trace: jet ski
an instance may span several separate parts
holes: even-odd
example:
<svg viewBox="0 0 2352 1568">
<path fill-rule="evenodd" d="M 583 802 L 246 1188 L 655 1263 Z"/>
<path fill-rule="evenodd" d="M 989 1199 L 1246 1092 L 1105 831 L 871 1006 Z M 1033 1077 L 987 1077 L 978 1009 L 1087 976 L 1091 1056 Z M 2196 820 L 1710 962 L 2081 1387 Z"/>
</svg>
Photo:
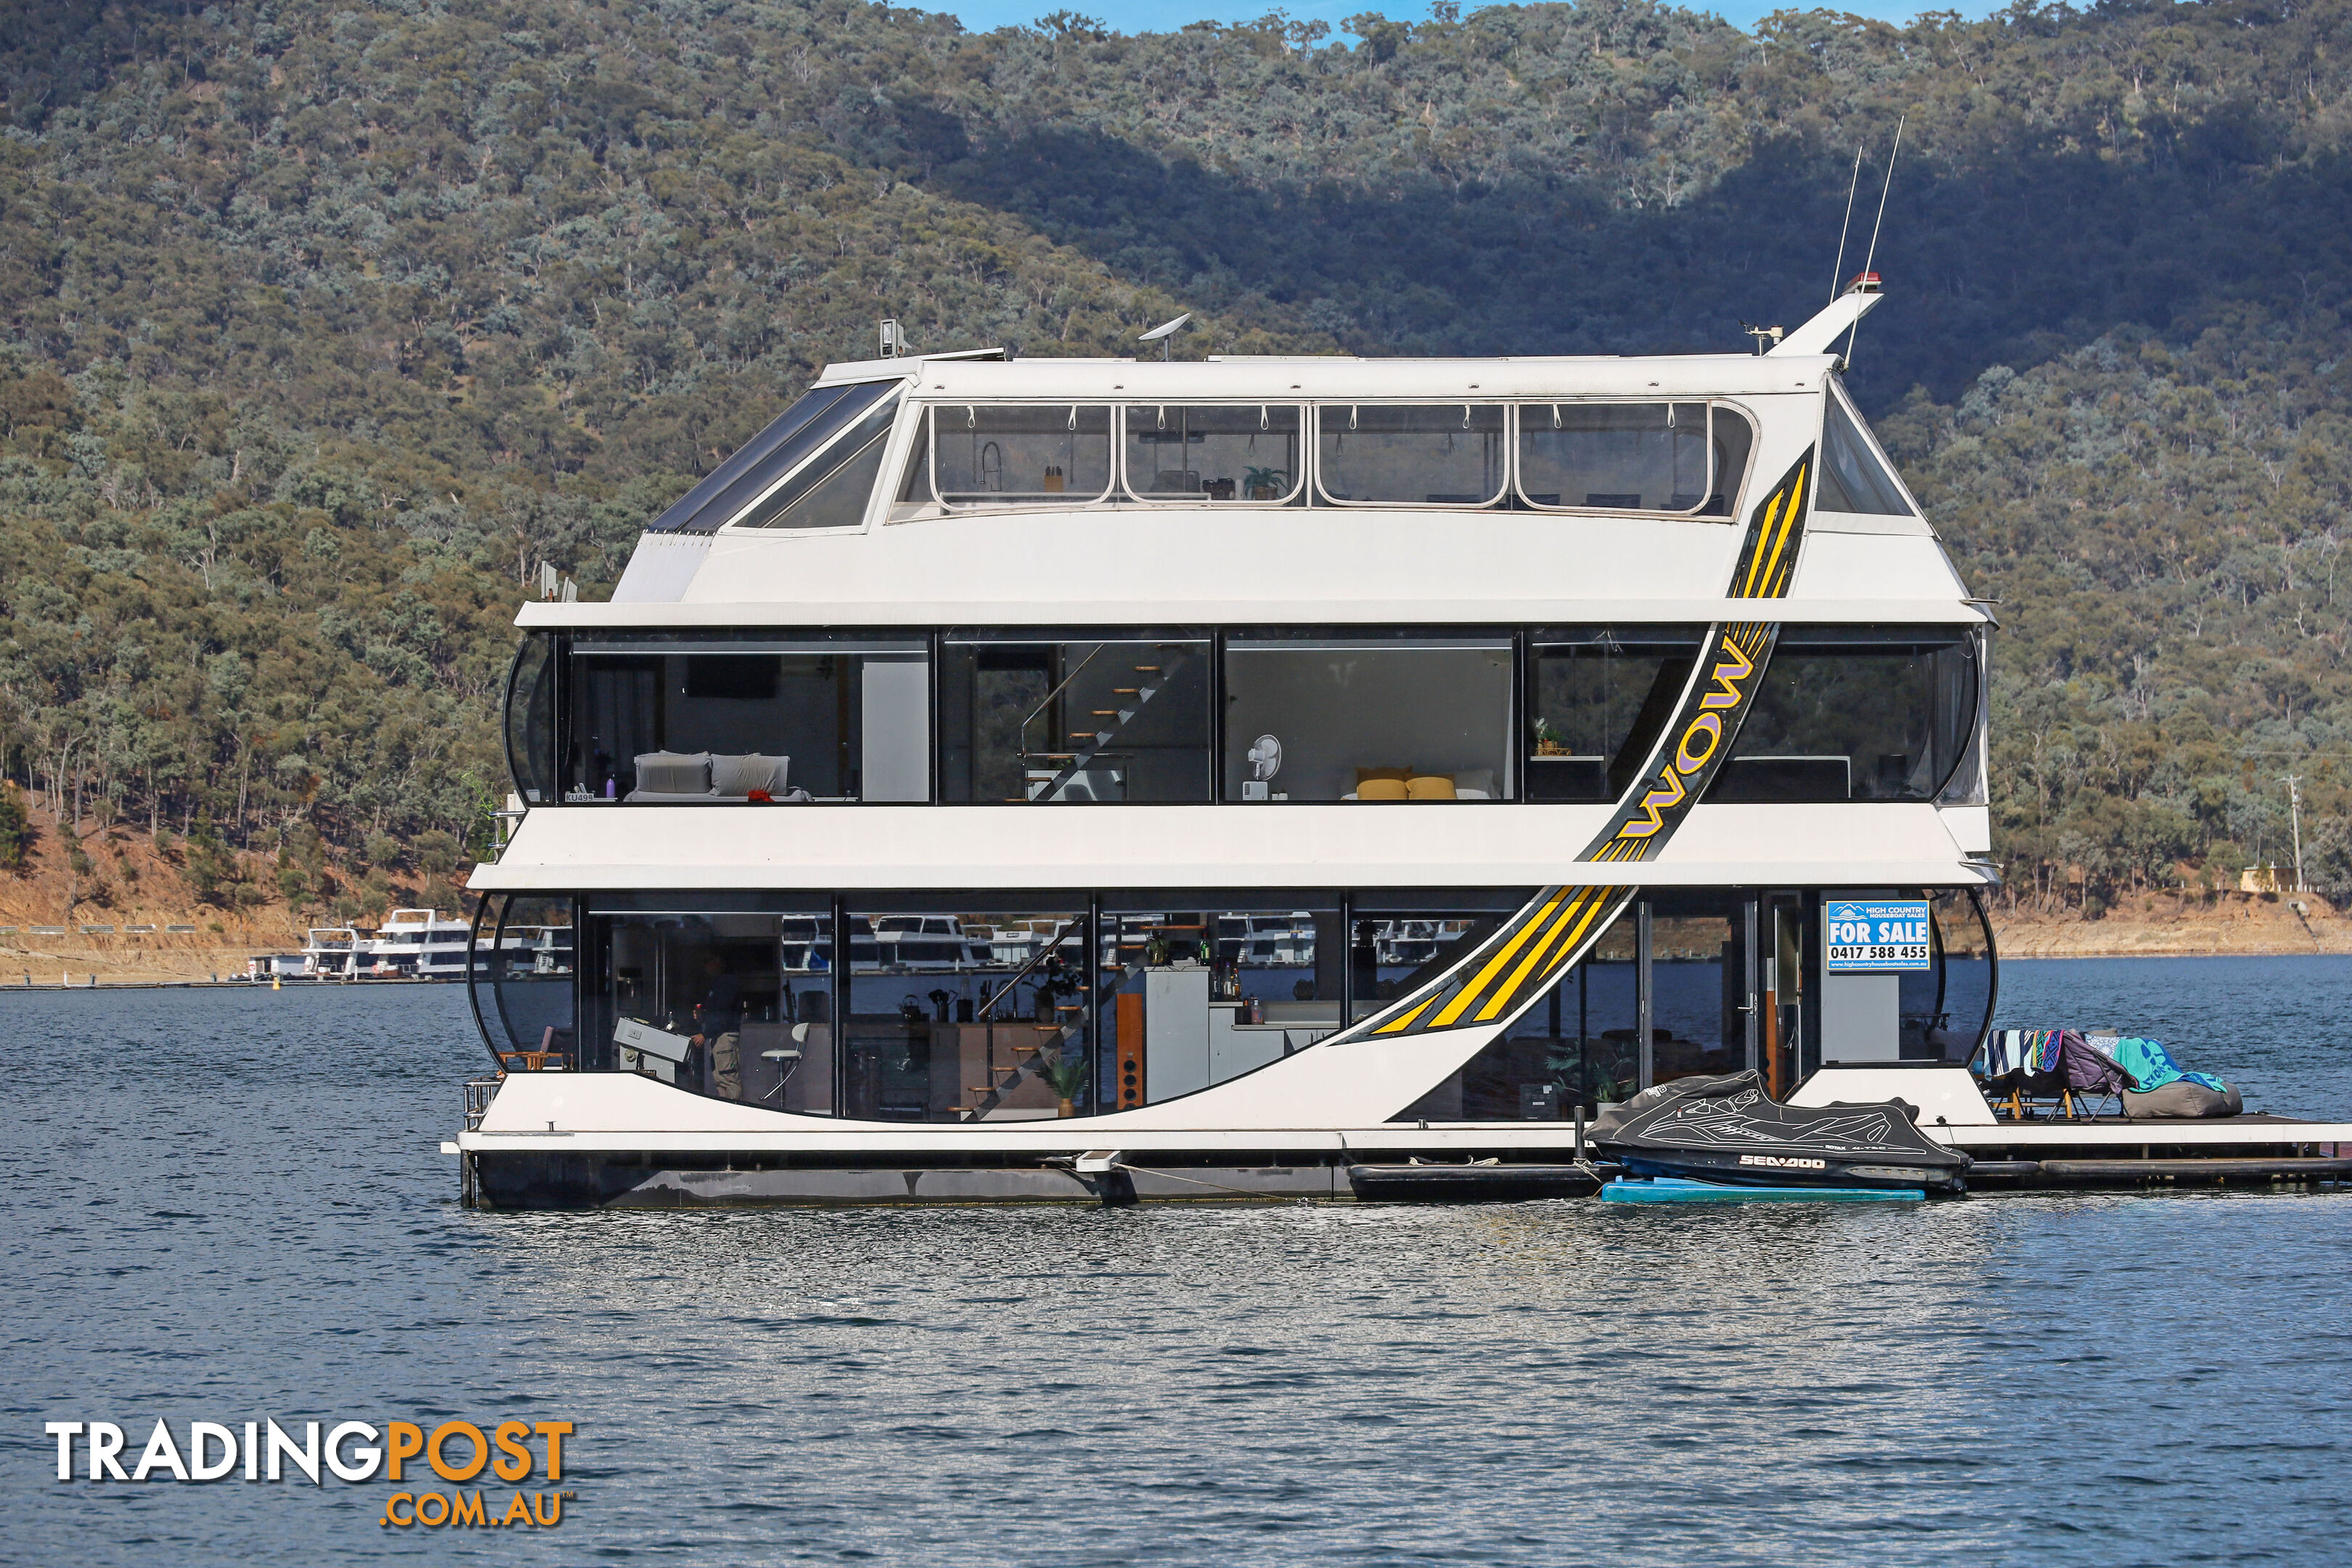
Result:
<svg viewBox="0 0 2352 1568">
<path fill-rule="evenodd" d="M 1963 1191 L 1970 1158 L 1926 1138 L 1914 1124 L 1915 1110 L 1903 1101 L 1800 1108 L 1771 1100 L 1756 1071 L 1682 1079 L 1650 1089 L 1597 1119 L 1588 1138 L 1603 1157 L 1619 1162 L 1632 1177 L 1677 1177 L 1727 1184 Z"/>
</svg>

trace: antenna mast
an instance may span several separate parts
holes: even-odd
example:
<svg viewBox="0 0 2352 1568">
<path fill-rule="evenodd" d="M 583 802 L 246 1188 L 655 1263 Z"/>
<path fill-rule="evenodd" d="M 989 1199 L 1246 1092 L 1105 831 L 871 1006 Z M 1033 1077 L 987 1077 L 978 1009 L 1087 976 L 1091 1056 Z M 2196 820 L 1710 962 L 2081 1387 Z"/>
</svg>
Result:
<svg viewBox="0 0 2352 1568">
<path fill-rule="evenodd" d="M 1859 169 L 1864 154 L 1864 146 L 1859 142 L 1850 182 L 1849 199 L 1842 226 L 1836 258 L 1833 264 L 1832 290 L 1829 298 L 1832 302 L 1836 300 L 1842 282 L 1843 247 L 1846 241 L 1858 186 Z"/>
<path fill-rule="evenodd" d="M 1865 260 L 1864 274 L 1871 272 L 1874 266 L 1874 253 L 1891 186 L 1892 176 L 1907 119 L 1906 115 L 1898 119 L 1898 129 L 1891 151 L 1880 204 Z M 1854 341 L 1858 333 L 1859 319 L 1858 315 L 1849 331 L 1848 344 L 1844 358 L 1849 366 Z"/>
</svg>

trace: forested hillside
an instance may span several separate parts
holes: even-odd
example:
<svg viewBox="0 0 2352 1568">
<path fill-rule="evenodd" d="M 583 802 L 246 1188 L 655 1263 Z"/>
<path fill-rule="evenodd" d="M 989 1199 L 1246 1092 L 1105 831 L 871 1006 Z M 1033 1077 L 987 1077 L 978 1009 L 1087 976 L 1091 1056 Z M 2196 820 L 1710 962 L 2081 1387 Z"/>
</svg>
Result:
<svg viewBox="0 0 2352 1568">
<path fill-rule="evenodd" d="M 918 343 L 1108 353 L 1180 309 L 1202 312 L 1182 351 L 1532 352 L 1742 347 L 1742 321 L 1797 322 L 1825 297 L 1856 146 L 1874 171 L 1904 117 L 1904 154 L 1877 261 L 1894 296 L 1861 332 L 1852 379 L 1983 595 L 2000 599 L 2000 847 L 2021 895 L 2095 911 L 2132 892 L 2288 856 L 2282 773 L 2301 774 L 2325 881 L 2352 885 L 2345 818 L 2352 714 L 2336 569 L 2352 489 L 2352 4 L 2105 4 L 1893 27 L 1819 12 L 1782 12 L 1754 33 L 1638 1 L 1356 18 L 1352 47 L 1285 19 L 1123 37 L 1069 13 L 987 36 L 923 12 L 835 2 L 14 3 L 0 5 L 0 762 L 72 821 L 167 824 L 218 858 L 220 899 L 278 884 L 252 858 L 292 850 L 294 902 L 365 904 L 362 870 L 415 866 L 425 834 L 474 835 L 500 777 L 490 720 L 516 601 L 543 560 L 602 591 L 640 525 L 835 358 L 866 354 L 877 316 L 903 318 Z"/>
</svg>

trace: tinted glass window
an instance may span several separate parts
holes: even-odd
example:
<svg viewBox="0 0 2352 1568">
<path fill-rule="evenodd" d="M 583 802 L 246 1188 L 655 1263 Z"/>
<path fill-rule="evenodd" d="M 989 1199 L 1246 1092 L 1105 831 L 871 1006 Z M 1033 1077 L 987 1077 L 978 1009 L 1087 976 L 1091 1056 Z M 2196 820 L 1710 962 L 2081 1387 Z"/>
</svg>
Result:
<svg viewBox="0 0 2352 1568">
<path fill-rule="evenodd" d="M 1913 515 L 1912 509 L 1903 499 L 1901 491 L 1839 398 L 1834 394 L 1829 398 L 1824 427 L 1822 463 L 1817 504 L 1823 510 L 1885 515 Z"/>
<path fill-rule="evenodd" d="M 950 637 L 944 648 L 940 687 L 940 725 L 945 798 L 952 802 L 1004 803 L 1203 802 L 1211 799 L 1213 783 L 1210 739 L 1211 642 L 1181 638 L 1036 642 Z"/>
<path fill-rule="evenodd" d="M 656 520 L 651 531 L 713 532 L 732 520 L 749 504 L 850 426 L 878 401 L 898 390 L 898 381 L 884 381 L 812 390 Z"/>
<path fill-rule="evenodd" d="M 1225 663 L 1224 790 L 1227 800 L 1415 802 L 1508 799 L 1514 795 L 1510 736 L 1512 647 L 1505 641 L 1378 642 L 1368 639 L 1245 639 L 1229 638 Z"/>
<path fill-rule="evenodd" d="M 1120 1110 L 1174 1099 L 1263 1068 L 1320 1040 L 1340 1027 L 1347 942 L 1338 900 L 1328 894 L 1296 894 L 1278 902 L 1238 900 L 1228 895 L 1199 895 L 1139 908 L 1129 903 L 1105 909 L 1101 923 L 1097 1025 L 1108 1087 L 1101 1108 Z"/>
<path fill-rule="evenodd" d="M 799 909 L 777 912 L 659 910 L 590 914 L 583 1048 L 590 1067 L 644 1075 L 691 1093 L 804 1114 L 835 1113 L 836 1053 L 830 909 L 826 900 L 802 897 Z"/>
<path fill-rule="evenodd" d="M 1087 913 L 1082 898 L 1074 905 L 958 908 L 855 907 L 849 916 L 849 961 L 843 976 L 841 1089 L 846 1115 L 887 1121 L 1002 1122 L 1055 1117 L 1064 1100 L 1083 1110 L 1096 1092 L 1085 963 Z"/>
<path fill-rule="evenodd" d="M 1687 683 L 1704 627 L 1645 626 L 1626 629 L 1580 628 L 1537 632 L 1530 643 L 1527 769 L 1529 798 L 1556 801 L 1615 801 L 1630 787 Z"/>
<path fill-rule="evenodd" d="M 800 471 L 754 504 L 740 521 L 739 526 L 785 529 L 854 527 L 861 523 L 880 468 L 888 433 L 899 404 L 894 396 L 866 414 Z"/>
<path fill-rule="evenodd" d="M 1111 476 L 1110 410 L 1106 406 L 1038 405 L 1034 406 L 943 405 L 931 409 L 931 481 L 940 502 L 958 507 L 1055 503 L 1099 499 L 1108 491 Z"/>
<path fill-rule="evenodd" d="M 1139 500 L 1265 503 L 1286 500 L 1299 490 L 1303 478 L 1300 409 L 1276 405 L 1218 406 L 1131 405 L 1124 411 L 1126 488 Z"/>
<path fill-rule="evenodd" d="M 477 1016 L 502 1068 L 527 1070 L 580 1068 L 574 1015 L 572 905 L 570 899 L 529 895 L 494 896 L 475 927 L 469 980 Z"/>
<path fill-rule="evenodd" d="M 1958 628 L 1835 627 L 1791 627 L 1781 634 L 1750 711 L 1707 798 L 1724 802 L 1932 800 L 1957 766 L 1973 738 L 1977 689 L 1976 644 Z"/>
<path fill-rule="evenodd" d="M 507 690 L 506 739 L 509 765 L 517 792 L 526 803 L 536 803 L 554 798 L 555 710 L 553 638 L 544 633 L 527 636 L 518 652 Z"/>
<path fill-rule="evenodd" d="M 615 636 L 574 646 L 566 799 L 667 805 L 828 800 L 915 801 L 929 799 L 929 664 L 920 642 L 858 641 L 774 643 Z"/>
<path fill-rule="evenodd" d="M 1526 499 L 1538 506 L 1685 512 L 1701 510 L 1714 494 L 1716 464 L 1710 443 L 1708 406 L 1703 403 L 1630 405 L 1524 405 L 1520 406 L 1519 486 Z"/>
<path fill-rule="evenodd" d="M 1506 470 L 1505 410 L 1501 405 L 1449 404 L 1428 405 L 1324 405 L 1318 410 L 1319 487 L 1328 498 L 1339 502 L 1481 506 L 1498 500 L 1503 493 Z"/>
</svg>

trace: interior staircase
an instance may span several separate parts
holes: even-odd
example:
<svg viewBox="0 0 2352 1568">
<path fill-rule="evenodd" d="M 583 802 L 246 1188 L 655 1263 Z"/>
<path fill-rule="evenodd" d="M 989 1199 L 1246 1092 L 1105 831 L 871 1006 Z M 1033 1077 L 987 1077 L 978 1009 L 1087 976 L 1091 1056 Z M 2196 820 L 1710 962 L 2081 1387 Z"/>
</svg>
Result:
<svg viewBox="0 0 2352 1568">
<path fill-rule="evenodd" d="M 1121 700 L 1116 707 L 1092 710 L 1088 717 L 1108 721 L 1092 730 L 1070 730 L 1066 737 L 1076 748 L 1066 752 L 1028 752 L 1024 737 L 1022 757 L 1024 767 L 1032 762 L 1059 764 L 1055 775 L 1030 798 L 1039 801 L 1055 801 L 1071 782 L 1108 752 L 1118 737 L 1168 685 L 1192 657 L 1183 644 L 1161 644 L 1154 648 L 1161 662 L 1131 666 L 1138 684 L 1112 688 L 1112 697 Z M 1042 712 L 1093 660 L 1091 654 L 1031 714 Z"/>
</svg>

